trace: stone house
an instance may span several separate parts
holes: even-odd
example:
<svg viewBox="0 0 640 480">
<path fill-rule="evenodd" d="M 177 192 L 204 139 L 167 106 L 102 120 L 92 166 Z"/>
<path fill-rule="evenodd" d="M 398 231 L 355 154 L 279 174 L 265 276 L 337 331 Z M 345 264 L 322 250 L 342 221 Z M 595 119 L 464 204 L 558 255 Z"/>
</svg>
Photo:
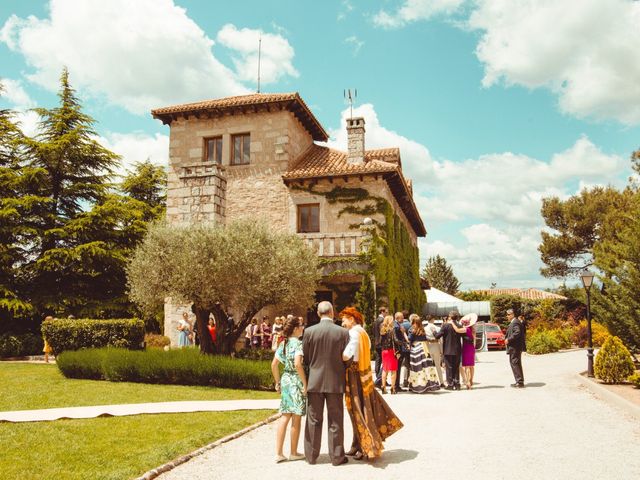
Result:
<svg viewBox="0 0 640 480">
<path fill-rule="evenodd" d="M 341 274 L 336 266 L 343 260 L 352 259 L 360 252 L 363 239 L 367 232 L 359 227 L 368 216 L 375 225 L 384 225 L 392 218 L 407 231 L 407 240 L 417 253 L 417 238 L 427 234 L 413 199 L 411 183 L 403 174 L 399 148 L 365 150 L 365 123 L 363 118 L 347 119 L 348 151 L 342 152 L 317 144 L 328 140 L 328 134 L 297 92 L 280 94 L 254 94 L 159 108 L 152 111 L 153 117 L 170 126 L 170 142 L 167 201 L 167 219 L 169 223 L 223 222 L 247 215 L 259 216 L 276 228 L 296 233 L 327 262 L 321 288 L 317 293 L 317 300 L 329 299 L 340 305 L 340 295 L 352 295 L 359 285 L 361 277 L 352 271 Z M 172 335 L 182 307 L 167 306 L 164 330 Z M 387 211 L 374 206 L 387 205 Z"/>
</svg>

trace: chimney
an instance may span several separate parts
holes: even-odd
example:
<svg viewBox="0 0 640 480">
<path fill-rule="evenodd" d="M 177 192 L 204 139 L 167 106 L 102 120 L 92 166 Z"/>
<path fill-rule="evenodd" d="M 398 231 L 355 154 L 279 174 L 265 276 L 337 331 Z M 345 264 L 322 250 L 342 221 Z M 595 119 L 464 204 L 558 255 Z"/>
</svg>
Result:
<svg viewBox="0 0 640 480">
<path fill-rule="evenodd" d="M 365 131 L 364 125 L 365 123 L 364 118 L 360 117 L 352 118 L 347 119 L 348 149 L 348 157 L 347 162 L 351 165 L 360 165 L 364 163 L 365 141 L 364 137 Z"/>
</svg>

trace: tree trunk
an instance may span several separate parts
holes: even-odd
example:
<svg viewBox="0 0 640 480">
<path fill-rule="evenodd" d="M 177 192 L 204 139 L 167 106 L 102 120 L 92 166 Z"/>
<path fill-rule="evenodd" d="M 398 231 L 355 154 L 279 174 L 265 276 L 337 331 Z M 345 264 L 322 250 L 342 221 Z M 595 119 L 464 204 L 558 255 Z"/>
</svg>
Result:
<svg viewBox="0 0 640 480">
<path fill-rule="evenodd" d="M 240 321 L 236 321 L 230 322 L 224 308 L 220 304 L 216 304 L 211 309 L 216 321 L 216 332 L 217 334 L 215 346 L 215 352 L 224 355 L 230 355 L 235 352 L 235 346 L 238 339 L 257 312 L 259 310 L 253 310 L 245 313 L 241 316 Z"/>
<path fill-rule="evenodd" d="M 200 347 L 200 352 L 204 354 L 214 354 L 214 346 L 207 326 L 208 324 L 210 310 L 201 308 L 194 305 L 193 310 L 196 317 L 197 334 L 199 339 Z"/>
</svg>

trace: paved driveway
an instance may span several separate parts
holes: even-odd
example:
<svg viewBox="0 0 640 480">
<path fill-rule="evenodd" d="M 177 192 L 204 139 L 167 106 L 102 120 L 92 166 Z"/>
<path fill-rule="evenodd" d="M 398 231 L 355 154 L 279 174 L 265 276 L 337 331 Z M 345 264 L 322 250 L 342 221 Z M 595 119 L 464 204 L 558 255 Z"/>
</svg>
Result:
<svg viewBox="0 0 640 480">
<path fill-rule="evenodd" d="M 513 381 L 505 352 L 480 353 L 476 369 L 477 386 L 472 391 L 447 392 L 424 395 L 401 394 L 385 397 L 406 426 L 385 443 L 386 450 L 381 458 L 371 463 L 351 460 L 346 466 L 332 467 L 326 454 L 321 454 L 317 465 L 311 466 L 302 461 L 275 465 L 274 460 L 275 428 L 273 424 L 263 427 L 194 459 L 163 475 L 160 479 L 244 479 L 248 480 L 315 479 L 453 479 L 459 480 L 492 479 L 622 479 L 640 478 L 640 424 L 625 412 L 601 400 L 582 387 L 574 374 L 586 368 L 586 355 L 583 350 L 542 356 L 526 356 L 523 360 L 527 389 L 514 389 L 508 386 Z M 345 422 L 345 442 L 349 447 L 351 436 L 349 418 Z M 325 436 L 322 452 L 327 452 Z"/>
</svg>

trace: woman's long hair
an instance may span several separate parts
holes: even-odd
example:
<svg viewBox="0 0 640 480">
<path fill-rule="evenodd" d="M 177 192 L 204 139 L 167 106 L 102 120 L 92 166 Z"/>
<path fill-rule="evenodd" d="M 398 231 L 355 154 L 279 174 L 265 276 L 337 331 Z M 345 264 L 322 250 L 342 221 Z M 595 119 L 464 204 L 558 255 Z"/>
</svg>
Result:
<svg viewBox="0 0 640 480">
<path fill-rule="evenodd" d="M 292 334 L 295 329 L 300 326 L 300 322 L 299 318 L 295 317 L 287 317 L 284 323 L 282 334 L 282 338 L 284 339 L 283 352 L 283 358 L 286 354 L 286 348 L 288 339 Z"/>
<path fill-rule="evenodd" d="M 384 318 L 383 322 L 380 328 L 380 331 L 381 335 L 385 335 L 390 332 L 393 328 L 393 316 L 389 315 L 385 317 Z"/>
<path fill-rule="evenodd" d="M 410 330 L 414 335 L 419 336 L 425 335 L 425 331 L 419 316 L 416 315 L 412 320 L 411 322 L 411 326 Z"/>
</svg>

